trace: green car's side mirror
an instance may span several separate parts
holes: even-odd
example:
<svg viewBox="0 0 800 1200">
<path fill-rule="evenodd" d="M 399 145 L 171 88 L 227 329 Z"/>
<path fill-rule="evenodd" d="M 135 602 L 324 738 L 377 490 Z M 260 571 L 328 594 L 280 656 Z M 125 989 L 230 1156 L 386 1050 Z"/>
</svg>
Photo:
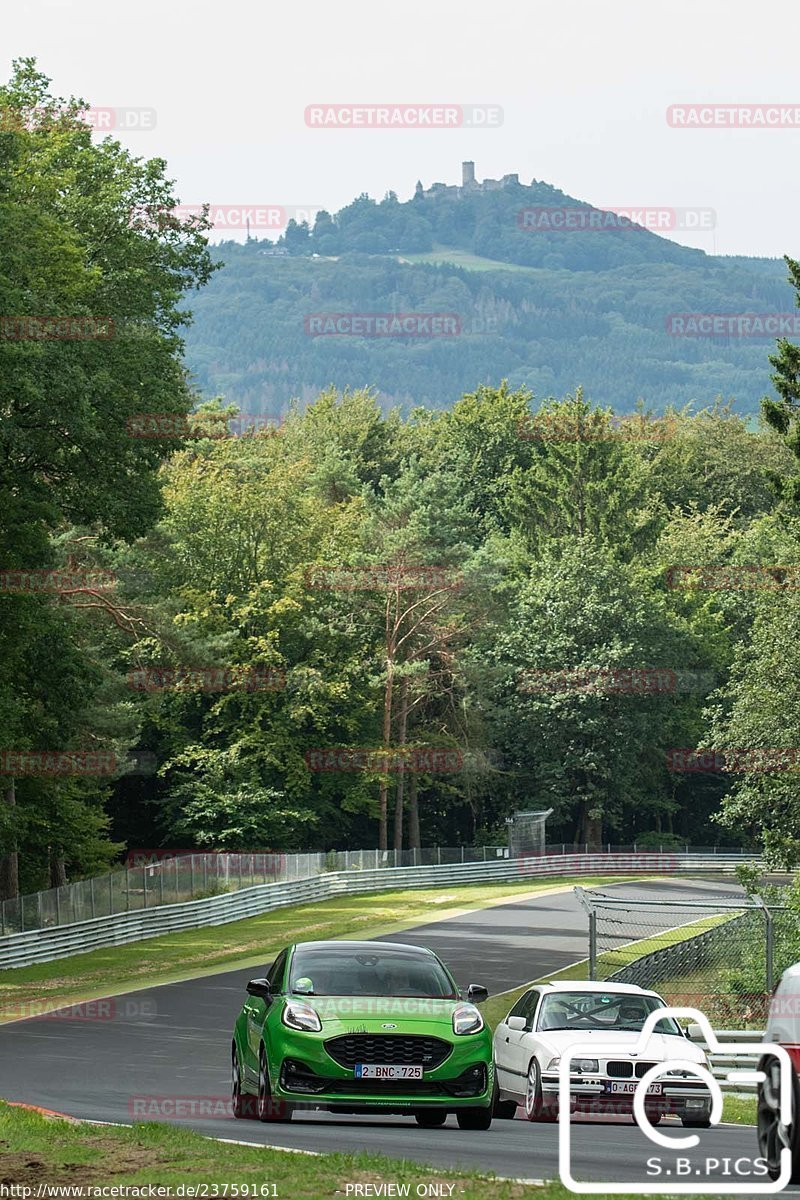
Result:
<svg viewBox="0 0 800 1200">
<path fill-rule="evenodd" d="M 257 978 L 249 981 L 246 986 L 246 990 L 249 995 L 259 997 L 266 1000 L 271 998 L 271 994 L 270 981 L 266 978 Z"/>
<path fill-rule="evenodd" d="M 487 1000 L 489 995 L 488 990 L 484 985 L 470 984 L 467 990 L 466 999 L 474 1004 L 478 1004 Z"/>
</svg>

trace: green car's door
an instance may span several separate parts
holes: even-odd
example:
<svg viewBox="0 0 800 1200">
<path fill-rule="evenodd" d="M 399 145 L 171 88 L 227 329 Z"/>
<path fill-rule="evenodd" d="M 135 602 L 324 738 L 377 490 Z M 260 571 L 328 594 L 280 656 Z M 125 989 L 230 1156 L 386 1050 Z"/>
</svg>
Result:
<svg viewBox="0 0 800 1200">
<path fill-rule="evenodd" d="M 245 1066 L 248 1079 L 257 1083 L 260 1045 L 263 1037 L 269 1051 L 269 1040 L 264 1030 L 269 1010 L 275 1002 L 274 1000 L 266 1001 L 260 997 L 248 995 L 244 1008 L 247 1022 L 247 1060 Z M 283 980 L 287 957 L 287 952 L 283 950 L 270 968 L 266 976 L 270 983 L 272 996 L 279 996 L 283 989 Z"/>
</svg>

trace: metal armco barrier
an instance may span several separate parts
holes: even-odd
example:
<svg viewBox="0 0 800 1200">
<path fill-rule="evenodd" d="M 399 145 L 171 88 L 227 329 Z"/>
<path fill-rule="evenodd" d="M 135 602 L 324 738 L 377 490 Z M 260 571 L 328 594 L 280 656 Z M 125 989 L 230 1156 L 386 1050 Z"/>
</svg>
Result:
<svg viewBox="0 0 800 1200">
<path fill-rule="evenodd" d="M 593 874 L 655 874 L 733 872 L 736 867 L 755 858 L 748 854 L 638 853 L 589 852 L 580 854 L 534 855 L 485 862 L 329 872 L 304 879 L 259 885 L 203 899 L 123 913 L 0 937 L 0 969 L 19 967 L 184 930 L 227 923 L 283 907 L 324 900 L 333 896 L 448 885 Z"/>
<path fill-rule="evenodd" d="M 757 1083 L 738 1079 L 733 1083 L 726 1078 L 729 1071 L 742 1068 L 754 1069 L 757 1064 L 755 1058 L 741 1058 L 716 1054 L 709 1054 L 709 1064 L 712 1074 L 719 1082 L 723 1092 L 748 1097 L 755 1097 L 757 1093 Z M 732 1031 L 714 1030 L 720 1042 L 737 1042 L 743 1045 L 762 1043 L 765 1039 L 765 1032 L 758 1030 Z M 708 1044 L 701 1040 L 695 1043 L 708 1052 Z"/>
</svg>

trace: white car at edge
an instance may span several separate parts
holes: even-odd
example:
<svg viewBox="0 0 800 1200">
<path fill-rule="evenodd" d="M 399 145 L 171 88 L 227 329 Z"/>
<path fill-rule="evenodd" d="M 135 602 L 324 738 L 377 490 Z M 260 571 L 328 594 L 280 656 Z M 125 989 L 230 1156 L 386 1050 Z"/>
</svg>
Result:
<svg viewBox="0 0 800 1200">
<path fill-rule="evenodd" d="M 638 1081 L 652 1065 L 680 1058 L 706 1067 L 707 1058 L 700 1046 L 693 1044 L 670 1017 L 658 1023 L 642 1054 L 636 1054 L 639 1035 L 648 1014 L 666 1003 L 656 992 L 621 983 L 590 981 L 567 981 L 538 984 L 524 993 L 494 1032 L 495 1092 L 495 1116 L 513 1118 L 518 1104 L 523 1104 L 527 1120 L 545 1122 L 558 1119 L 559 1060 L 569 1045 L 590 1043 L 595 1035 L 603 1050 L 596 1058 L 577 1058 L 571 1067 L 571 1111 L 633 1114 L 633 1097 Z M 646 1112 L 654 1124 L 666 1113 L 678 1115 L 686 1127 L 706 1128 L 710 1124 L 711 1094 L 703 1080 L 682 1070 L 664 1074 L 647 1089 Z"/>
</svg>

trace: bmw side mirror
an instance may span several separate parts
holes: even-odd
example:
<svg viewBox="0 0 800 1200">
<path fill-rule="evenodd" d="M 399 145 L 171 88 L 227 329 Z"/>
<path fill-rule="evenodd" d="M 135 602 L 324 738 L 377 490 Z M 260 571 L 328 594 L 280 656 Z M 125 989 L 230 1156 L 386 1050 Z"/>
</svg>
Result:
<svg viewBox="0 0 800 1200">
<path fill-rule="evenodd" d="M 266 978 L 257 978 L 249 981 L 246 986 L 246 992 L 250 995 L 266 999 L 271 998 L 270 981 Z"/>
<path fill-rule="evenodd" d="M 487 1000 L 489 995 L 488 990 L 484 985 L 470 984 L 467 990 L 466 999 L 474 1004 L 478 1004 Z"/>
<path fill-rule="evenodd" d="M 528 1028 L 528 1023 L 525 1017 L 521 1016 L 508 1016 L 505 1022 L 509 1029 L 516 1031 L 526 1031 Z"/>
</svg>

